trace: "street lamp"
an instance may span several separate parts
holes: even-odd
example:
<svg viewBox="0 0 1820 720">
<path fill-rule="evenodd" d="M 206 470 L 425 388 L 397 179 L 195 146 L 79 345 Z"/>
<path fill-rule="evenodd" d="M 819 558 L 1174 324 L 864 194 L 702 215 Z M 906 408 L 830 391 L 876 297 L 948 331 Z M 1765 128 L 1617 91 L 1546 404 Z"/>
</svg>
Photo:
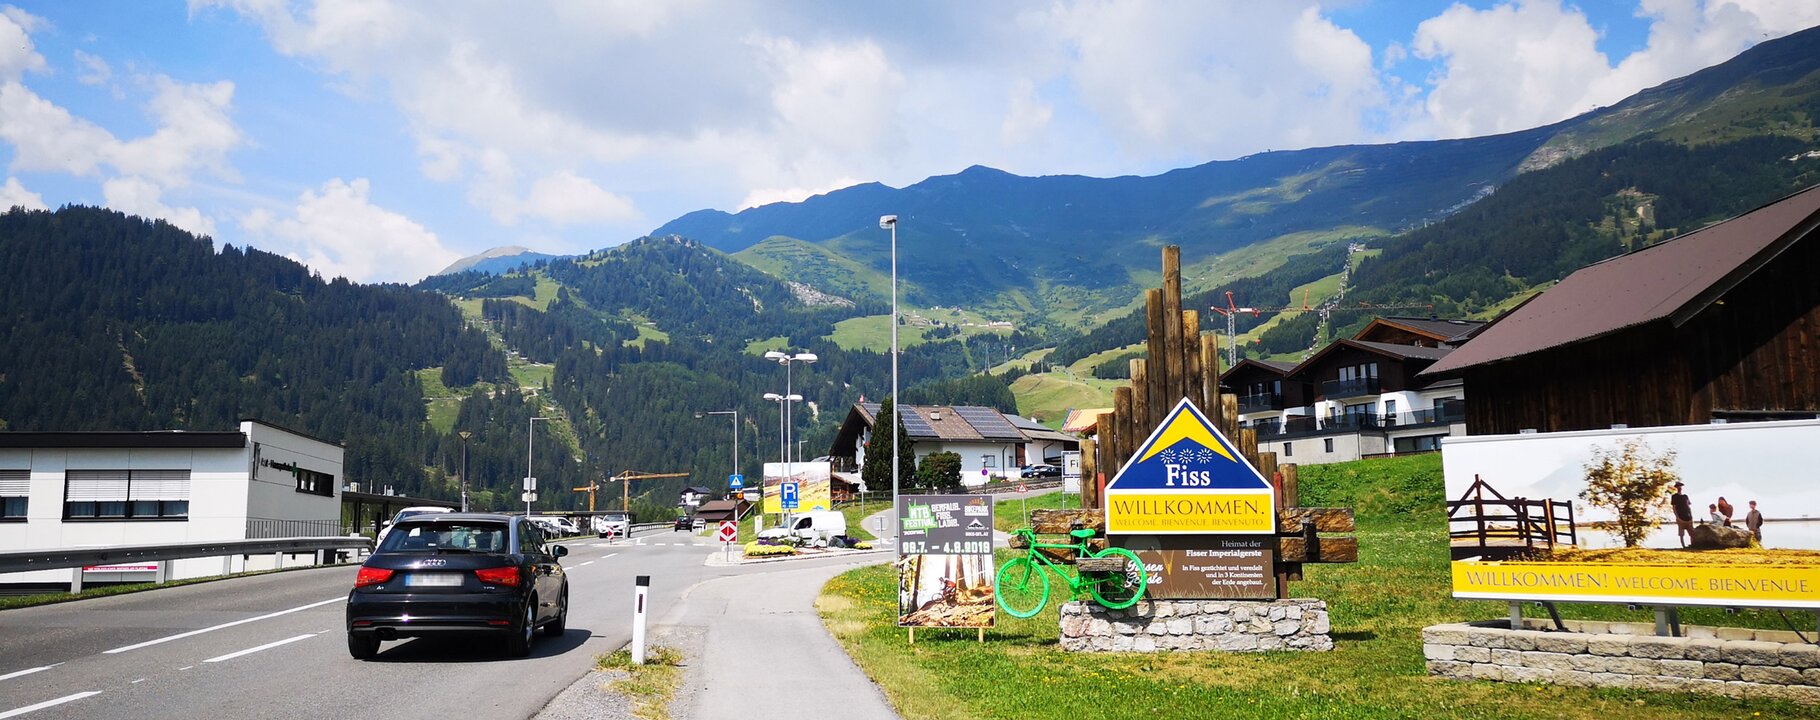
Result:
<svg viewBox="0 0 1820 720">
<path fill-rule="evenodd" d="M 777 402 L 780 407 L 779 415 L 780 421 L 780 471 L 783 475 L 780 479 L 780 512 L 781 510 L 781 483 L 790 477 L 789 470 L 787 447 L 788 442 L 786 433 L 785 418 L 789 407 L 788 403 L 801 402 L 802 396 L 795 394 L 781 395 L 774 393 L 767 393 L 763 395 L 763 399 Z M 762 492 L 760 514 L 763 515 Z"/>
<path fill-rule="evenodd" d="M 892 429 L 892 492 L 894 509 L 899 490 L 900 456 L 898 444 L 899 426 L 901 419 L 901 408 L 898 395 L 899 378 L 898 371 L 898 326 L 897 267 L 897 215 L 883 215 L 879 220 L 881 229 L 889 229 L 891 234 L 891 283 L 892 305 L 891 330 L 891 370 L 892 380 L 891 399 L 893 408 Z M 896 509 L 892 512 L 894 536 L 901 534 L 898 525 Z"/>
<path fill-rule="evenodd" d="M 524 483 L 525 501 L 525 515 L 528 519 L 532 513 L 532 494 L 534 490 L 532 484 L 533 480 L 532 467 L 534 448 L 534 437 L 535 421 L 548 421 L 552 418 L 542 417 L 531 417 L 528 425 L 527 446 L 527 470 Z"/>
<path fill-rule="evenodd" d="M 731 415 L 733 422 L 733 469 L 729 477 L 730 482 L 732 475 L 740 474 L 739 455 L 739 431 L 738 408 L 726 411 L 715 411 L 697 412 L 693 414 L 697 419 L 712 415 Z M 730 494 L 732 489 L 728 488 Z"/>
<path fill-rule="evenodd" d="M 805 352 L 792 355 L 781 351 L 770 351 L 764 354 L 765 359 L 776 361 L 786 367 L 786 394 L 790 394 L 792 390 L 792 375 L 791 371 L 792 363 L 799 362 L 806 364 L 815 363 L 819 359 L 816 354 Z M 793 435 L 794 426 L 790 414 L 790 407 L 785 407 L 786 446 L 789 436 Z M 786 456 L 783 462 L 788 463 L 790 458 Z M 799 401 L 801 397 L 797 397 L 794 401 Z"/>
<path fill-rule="evenodd" d="M 462 512 L 467 512 L 469 508 L 468 499 L 468 469 L 467 465 L 468 451 L 468 440 L 472 437 L 472 432 L 466 430 L 457 432 L 462 442 L 462 453 L 460 499 L 460 507 Z"/>
</svg>

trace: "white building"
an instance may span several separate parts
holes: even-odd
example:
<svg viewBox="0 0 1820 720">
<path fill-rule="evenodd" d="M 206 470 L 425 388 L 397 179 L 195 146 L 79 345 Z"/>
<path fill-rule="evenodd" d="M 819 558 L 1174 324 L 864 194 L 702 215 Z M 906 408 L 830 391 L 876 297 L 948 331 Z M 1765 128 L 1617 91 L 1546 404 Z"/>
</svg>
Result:
<svg viewBox="0 0 1820 720">
<path fill-rule="evenodd" d="M 0 550 L 132 545 L 343 534 L 339 493 L 343 480 L 343 446 L 257 421 L 245 420 L 237 431 L 69 432 L 0 432 Z M 197 577 L 271 566 L 277 562 L 271 555 L 242 560 L 237 557 L 172 561 L 169 578 Z M 87 571 L 87 581 L 140 581 L 153 579 L 154 566 L 126 566 L 133 570 Z M 71 571 L 55 570 L 0 576 L 0 583 L 69 583 Z"/>
<path fill-rule="evenodd" d="M 1020 420 L 992 408 L 975 406 L 906 406 L 900 412 L 906 436 L 913 445 L 917 462 L 931 453 L 952 452 L 960 456 L 962 484 L 970 486 L 981 485 L 992 479 L 1016 478 L 1017 469 L 1080 447 L 1077 439 L 1039 427 L 1028 431 L 1019 427 Z M 837 471 L 851 471 L 863 466 L 865 448 L 880 408 L 879 403 L 861 403 L 853 406 L 829 450 Z"/>
</svg>

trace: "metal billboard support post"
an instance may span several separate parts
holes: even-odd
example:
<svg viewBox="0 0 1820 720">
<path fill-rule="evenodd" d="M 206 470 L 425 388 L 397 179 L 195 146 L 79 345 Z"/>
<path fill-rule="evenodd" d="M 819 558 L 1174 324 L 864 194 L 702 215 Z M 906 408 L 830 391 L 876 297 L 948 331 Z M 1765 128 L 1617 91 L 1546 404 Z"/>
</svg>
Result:
<svg viewBox="0 0 1820 720">
<path fill-rule="evenodd" d="M 636 665 L 643 665 L 645 661 L 647 598 L 650 579 L 649 575 L 640 575 L 635 577 L 635 603 L 634 620 L 630 653 L 632 663 Z"/>
</svg>

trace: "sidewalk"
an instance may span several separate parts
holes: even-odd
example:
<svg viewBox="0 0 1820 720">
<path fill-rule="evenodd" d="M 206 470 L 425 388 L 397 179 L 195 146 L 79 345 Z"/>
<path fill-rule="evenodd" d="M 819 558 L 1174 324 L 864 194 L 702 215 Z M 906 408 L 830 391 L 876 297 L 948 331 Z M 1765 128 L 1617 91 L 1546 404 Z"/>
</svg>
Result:
<svg viewBox="0 0 1820 720">
<path fill-rule="evenodd" d="M 673 711 L 679 718 L 721 718 L 798 720 L 820 716 L 835 707 L 839 717 L 860 720 L 884 720 L 898 718 L 876 685 L 854 663 L 828 633 L 813 606 L 821 587 L 833 576 L 880 559 L 876 554 L 868 561 L 732 576 L 707 581 L 693 588 L 664 619 L 685 635 L 700 638 L 698 647 L 688 649 L 688 666 Z"/>
</svg>

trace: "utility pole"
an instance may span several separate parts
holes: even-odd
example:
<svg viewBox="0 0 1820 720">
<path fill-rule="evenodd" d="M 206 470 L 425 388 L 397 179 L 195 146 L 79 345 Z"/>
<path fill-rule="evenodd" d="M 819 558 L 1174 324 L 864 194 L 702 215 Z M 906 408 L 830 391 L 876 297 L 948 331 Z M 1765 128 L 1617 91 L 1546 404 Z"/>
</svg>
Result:
<svg viewBox="0 0 1820 720">
<path fill-rule="evenodd" d="M 530 517 L 532 513 L 532 505 L 535 489 L 532 469 L 534 452 L 534 437 L 535 421 L 547 421 L 551 418 L 543 417 L 531 417 L 528 424 L 527 447 L 527 469 L 524 482 L 525 517 Z"/>
</svg>

